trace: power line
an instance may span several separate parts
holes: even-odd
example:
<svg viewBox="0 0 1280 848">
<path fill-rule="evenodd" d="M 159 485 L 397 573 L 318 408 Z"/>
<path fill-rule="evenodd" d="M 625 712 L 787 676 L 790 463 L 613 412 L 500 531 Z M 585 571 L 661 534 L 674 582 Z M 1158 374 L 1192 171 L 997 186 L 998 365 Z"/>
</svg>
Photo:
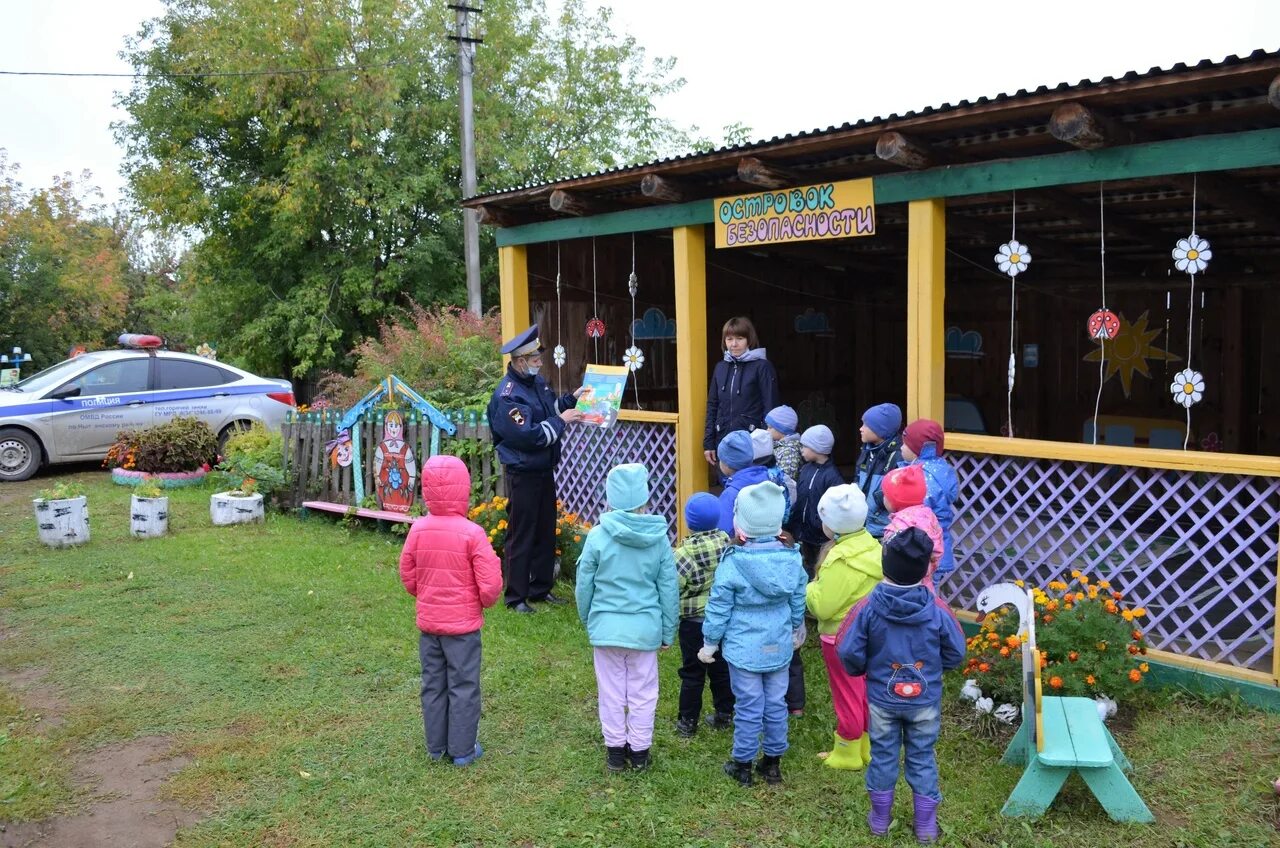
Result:
<svg viewBox="0 0 1280 848">
<path fill-rule="evenodd" d="M 295 69 L 271 69 L 244 71 L 174 72 L 140 73 L 70 72 L 0 70 L 0 76 L 66 77 L 73 78 L 115 78 L 148 79 L 213 77 L 242 77 L 360 72 L 385 69 L 410 65 L 416 63 L 409 60 L 399 60 L 384 63 Z"/>
</svg>

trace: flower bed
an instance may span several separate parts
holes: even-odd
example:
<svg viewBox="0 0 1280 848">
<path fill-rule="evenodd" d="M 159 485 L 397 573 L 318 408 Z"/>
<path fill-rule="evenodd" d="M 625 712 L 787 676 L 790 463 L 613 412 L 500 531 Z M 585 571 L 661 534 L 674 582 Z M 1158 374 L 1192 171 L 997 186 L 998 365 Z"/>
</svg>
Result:
<svg viewBox="0 0 1280 848">
<path fill-rule="evenodd" d="M 576 566 L 587 534 L 591 527 L 590 522 L 580 522 L 578 514 L 566 512 L 562 501 L 557 501 L 556 544 L 555 553 L 561 564 L 561 576 L 570 580 L 574 579 Z M 480 503 L 469 511 L 468 517 L 484 528 L 497 555 L 502 556 L 508 527 L 507 498 L 496 496 L 490 500 Z"/>
<path fill-rule="evenodd" d="M 111 470 L 112 481 L 118 485 L 136 486 L 147 480 L 152 480 L 162 487 L 168 489 L 202 485 L 207 472 L 204 468 L 183 472 L 166 472 L 152 473 L 121 468 L 117 467 Z"/>
<path fill-rule="evenodd" d="M 1144 608 L 1129 609 L 1122 604 L 1123 594 L 1106 581 L 1092 581 L 1087 574 L 1072 570 L 1070 577 L 1050 581 L 1045 589 L 1033 588 L 1036 642 L 1041 654 L 1041 674 L 1044 695 L 1088 696 L 1100 700 L 1109 714 L 1134 686 L 1140 685 L 1149 669 L 1145 659 L 1147 648 L 1138 621 L 1147 614 Z M 968 659 L 961 672 L 969 679 L 961 695 L 974 701 L 978 711 L 995 713 L 1001 720 L 1012 722 L 1018 713 L 1016 709 L 1001 710 L 1004 705 L 1019 705 L 1022 700 L 1022 642 L 1028 635 L 1018 631 L 1018 614 L 1001 610 L 986 616 L 979 633 L 967 641 Z"/>
</svg>

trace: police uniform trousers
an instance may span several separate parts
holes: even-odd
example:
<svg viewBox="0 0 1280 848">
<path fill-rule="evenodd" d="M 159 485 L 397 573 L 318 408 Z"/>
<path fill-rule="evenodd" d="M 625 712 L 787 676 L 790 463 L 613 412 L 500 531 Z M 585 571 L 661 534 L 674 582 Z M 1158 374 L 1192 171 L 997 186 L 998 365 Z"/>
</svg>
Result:
<svg viewBox="0 0 1280 848">
<path fill-rule="evenodd" d="M 543 472 L 506 472 L 508 495 L 508 524 L 503 562 L 506 585 L 504 601 L 509 606 L 544 598 L 552 589 L 554 579 L 555 537 L 557 512 L 554 473 L 550 470 Z"/>
</svg>

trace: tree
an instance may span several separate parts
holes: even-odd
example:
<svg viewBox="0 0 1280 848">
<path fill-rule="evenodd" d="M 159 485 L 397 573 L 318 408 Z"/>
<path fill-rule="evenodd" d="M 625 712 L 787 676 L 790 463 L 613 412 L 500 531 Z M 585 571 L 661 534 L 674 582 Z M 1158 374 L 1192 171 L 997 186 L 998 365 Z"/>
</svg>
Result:
<svg viewBox="0 0 1280 848">
<path fill-rule="evenodd" d="M 79 182 L 64 174 L 47 189 L 25 190 L 17 178 L 17 166 L 9 166 L 5 152 L 0 148 L 0 352 L 19 346 L 31 353 L 36 369 L 64 360 L 72 347 L 80 343 L 91 349 L 108 345 L 121 330 L 128 294 L 125 286 L 130 264 L 118 233 L 102 218 L 103 210 L 93 202 L 97 190 L 89 186 L 87 172 Z"/>
<path fill-rule="evenodd" d="M 199 237 L 180 269 L 199 320 L 228 356 L 259 373 L 307 374 L 323 367 L 349 367 L 348 352 L 382 323 L 418 304 L 464 303 L 455 48 L 447 38 L 453 15 L 443 4 L 421 0 L 304 0 L 286 5 L 270 0 L 168 0 L 166 13 L 145 25 L 126 51 L 141 78 L 121 101 L 130 117 L 117 127 L 134 198 L 159 224 L 196 231 Z M 483 38 L 475 82 L 478 171 L 482 192 L 646 158 L 685 141 L 684 133 L 653 114 L 652 101 L 683 83 L 670 77 L 672 60 L 647 61 L 634 40 L 612 34 L 607 10 L 588 16 L 580 0 L 568 0 L 557 22 L 548 20 L 543 0 L 493 0 L 484 4 Z M 495 291 L 489 262 L 488 301 Z"/>
</svg>

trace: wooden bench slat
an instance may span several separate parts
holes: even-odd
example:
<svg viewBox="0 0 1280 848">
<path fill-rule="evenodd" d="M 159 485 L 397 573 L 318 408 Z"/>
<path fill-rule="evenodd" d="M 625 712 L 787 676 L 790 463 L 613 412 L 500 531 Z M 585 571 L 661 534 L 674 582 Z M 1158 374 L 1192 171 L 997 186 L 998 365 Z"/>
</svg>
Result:
<svg viewBox="0 0 1280 848">
<path fill-rule="evenodd" d="M 1113 765 L 1114 758 L 1105 727 L 1098 714 L 1096 703 L 1090 699 L 1078 697 L 1060 698 L 1072 745 L 1075 749 L 1076 765 L 1080 767 L 1103 767 Z"/>
<path fill-rule="evenodd" d="M 1042 707 L 1044 734 L 1044 749 L 1036 754 L 1037 759 L 1046 765 L 1072 767 L 1076 765 L 1076 754 L 1060 697 L 1045 697 L 1042 701 Z"/>
<path fill-rule="evenodd" d="M 411 524 L 415 521 L 416 517 L 402 513 L 364 508 L 356 508 L 353 513 L 359 517 Z M 348 505 L 322 501 L 306 501 L 301 504 L 304 508 L 344 515 L 351 509 Z"/>
</svg>

